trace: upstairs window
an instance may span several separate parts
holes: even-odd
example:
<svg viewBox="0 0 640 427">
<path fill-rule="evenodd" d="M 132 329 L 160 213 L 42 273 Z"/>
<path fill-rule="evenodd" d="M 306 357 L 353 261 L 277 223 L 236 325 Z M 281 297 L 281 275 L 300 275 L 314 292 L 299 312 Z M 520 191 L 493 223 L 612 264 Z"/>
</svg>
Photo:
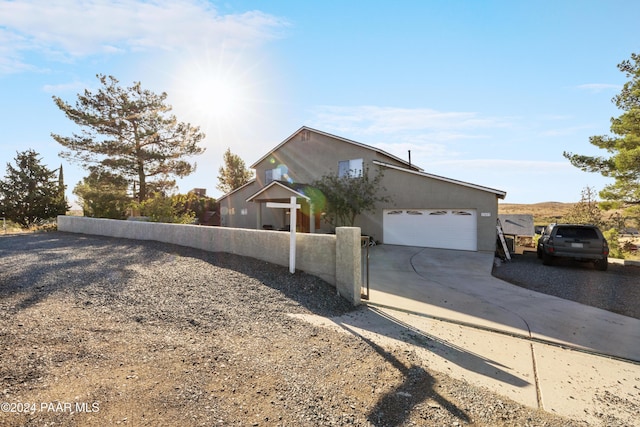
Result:
<svg viewBox="0 0 640 427">
<path fill-rule="evenodd" d="M 340 178 L 348 176 L 351 177 L 361 177 L 363 174 L 363 159 L 354 159 L 350 160 L 338 161 L 338 174 Z"/>
<path fill-rule="evenodd" d="M 276 168 L 272 169 L 266 170 L 265 177 L 265 184 L 269 184 L 273 181 L 278 181 L 282 179 L 282 173 L 281 168 Z"/>
</svg>

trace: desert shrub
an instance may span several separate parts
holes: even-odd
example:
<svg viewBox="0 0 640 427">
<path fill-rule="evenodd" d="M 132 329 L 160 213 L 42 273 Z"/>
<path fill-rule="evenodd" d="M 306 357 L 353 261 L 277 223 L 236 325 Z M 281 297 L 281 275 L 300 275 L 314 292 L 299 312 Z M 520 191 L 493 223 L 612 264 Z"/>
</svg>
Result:
<svg viewBox="0 0 640 427">
<path fill-rule="evenodd" d="M 174 223 L 189 224 L 194 222 L 195 214 L 191 211 L 181 211 L 178 206 L 178 201 L 172 197 L 166 197 L 160 193 L 156 193 L 143 202 L 136 204 L 135 208 L 140 211 L 143 216 L 147 216 L 151 222 L 155 222 Z"/>
<path fill-rule="evenodd" d="M 619 243 L 619 239 L 620 235 L 618 231 L 614 228 L 603 231 L 603 234 L 607 241 L 609 246 L 609 257 L 614 258 L 624 259 L 625 257 L 624 252 L 621 247 Z"/>
</svg>

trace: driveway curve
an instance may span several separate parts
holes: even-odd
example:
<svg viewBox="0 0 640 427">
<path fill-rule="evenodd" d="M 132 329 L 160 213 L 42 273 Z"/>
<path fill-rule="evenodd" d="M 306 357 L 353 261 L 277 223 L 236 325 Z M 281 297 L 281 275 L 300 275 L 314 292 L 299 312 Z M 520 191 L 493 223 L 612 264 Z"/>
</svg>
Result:
<svg viewBox="0 0 640 427">
<path fill-rule="evenodd" d="M 474 252 L 386 245 L 370 248 L 370 304 L 382 306 L 439 319 L 520 336 L 527 336 L 534 339 L 634 361 L 640 361 L 640 320 L 516 286 L 491 276 L 494 254 L 486 252 Z"/>
</svg>

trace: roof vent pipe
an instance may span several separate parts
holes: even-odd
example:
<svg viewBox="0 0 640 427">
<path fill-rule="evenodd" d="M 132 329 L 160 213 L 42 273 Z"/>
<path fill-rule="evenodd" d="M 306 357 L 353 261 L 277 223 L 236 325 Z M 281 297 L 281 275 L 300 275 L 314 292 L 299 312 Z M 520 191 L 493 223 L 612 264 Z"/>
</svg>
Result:
<svg viewBox="0 0 640 427">
<path fill-rule="evenodd" d="M 411 150 L 408 150 L 409 165 L 411 168 Z"/>
</svg>

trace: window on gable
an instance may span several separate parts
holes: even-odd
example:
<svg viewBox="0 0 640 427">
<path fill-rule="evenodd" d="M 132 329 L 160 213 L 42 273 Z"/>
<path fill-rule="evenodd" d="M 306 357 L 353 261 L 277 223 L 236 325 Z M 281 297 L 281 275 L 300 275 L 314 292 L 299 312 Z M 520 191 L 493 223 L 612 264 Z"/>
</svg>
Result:
<svg viewBox="0 0 640 427">
<path fill-rule="evenodd" d="M 340 161 L 338 163 L 338 174 L 340 178 L 348 176 L 351 177 L 361 177 L 363 174 L 363 159 L 359 158 L 361 159 L 356 159 Z"/>
<path fill-rule="evenodd" d="M 270 169 L 266 170 L 265 175 L 265 184 L 268 184 L 273 181 L 277 181 L 282 179 L 282 173 L 281 168 L 273 168 L 275 169 Z"/>
</svg>

